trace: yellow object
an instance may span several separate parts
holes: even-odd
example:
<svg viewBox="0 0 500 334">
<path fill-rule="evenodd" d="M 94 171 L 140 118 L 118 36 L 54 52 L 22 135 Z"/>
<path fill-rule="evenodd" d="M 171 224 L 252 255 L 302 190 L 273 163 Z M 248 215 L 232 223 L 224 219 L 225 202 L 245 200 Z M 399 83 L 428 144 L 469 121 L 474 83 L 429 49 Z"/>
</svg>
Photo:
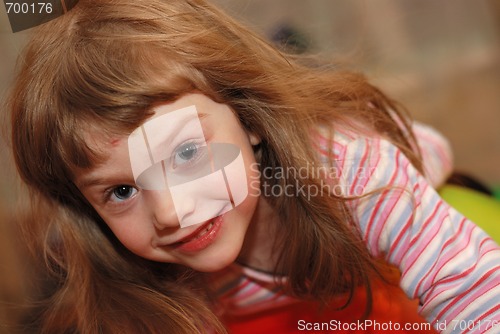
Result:
<svg viewBox="0 0 500 334">
<path fill-rule="evenodd" d="M 438 191 L 442 198 L 454 208 L 479 226 L 487 233 L 498 243 L 500 243 L 500 202 L 494 198 L 471 189 L 453 185 L 446 185 Z"/>
</svg>

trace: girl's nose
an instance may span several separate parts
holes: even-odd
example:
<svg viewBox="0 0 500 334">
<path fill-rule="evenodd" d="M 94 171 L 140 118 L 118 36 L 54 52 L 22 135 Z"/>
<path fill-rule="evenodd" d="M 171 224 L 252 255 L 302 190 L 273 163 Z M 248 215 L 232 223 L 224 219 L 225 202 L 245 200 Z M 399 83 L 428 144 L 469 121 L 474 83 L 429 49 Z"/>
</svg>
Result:
<svg viewBox="0 0 500 334">
<path fill-rule="evenodd" d="M 180 226 L 179 221 L 170 192 L 169 190 L 153 190 L 149 191 L 145 191 L 148 193 L 148 199 L 152 205 L 153 215 L 153 222 L 155 226 L 158 230 L 163 230 L 169 228 L 179 228 Z"/>
</svg>

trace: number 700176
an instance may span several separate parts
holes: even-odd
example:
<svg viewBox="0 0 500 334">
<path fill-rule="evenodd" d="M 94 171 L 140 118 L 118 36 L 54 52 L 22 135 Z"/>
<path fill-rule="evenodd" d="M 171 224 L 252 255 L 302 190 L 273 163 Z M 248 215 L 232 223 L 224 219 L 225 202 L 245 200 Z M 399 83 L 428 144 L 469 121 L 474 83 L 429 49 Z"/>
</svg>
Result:
<svg viewBox="0 0 500 334">
<path fill-rule="evenodd" d="M 36 2 L 29 3 L 25 2 L 21 3 L 15 2 L 7 2 L 5 3 L 7 11 L 7 14 L 51 14 L 53 10 L 52 3 L 48 2 L 42 2 L 34 3 Z"/>
</svg>

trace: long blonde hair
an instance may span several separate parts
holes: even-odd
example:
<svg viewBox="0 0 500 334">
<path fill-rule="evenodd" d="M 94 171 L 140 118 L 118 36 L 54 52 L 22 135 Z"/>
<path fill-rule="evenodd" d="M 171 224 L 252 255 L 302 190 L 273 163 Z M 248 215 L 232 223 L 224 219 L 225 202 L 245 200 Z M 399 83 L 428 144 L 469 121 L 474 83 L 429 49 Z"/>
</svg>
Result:
<svg viewBox="0 0 500 334">
<path fill-rule="evenodd" d="M 311 143 L 311 130 L 322 124 L 333 130 L 336 124 L 361 124 L 388 138 L 403 151 L 418 169 L 420 164 L 411 130 L 395 104 L 358 74 L 324 67 L 310 68 L 276 50 L 261 38 L 202 0 L 82 0 L 69 13 L 38 28 L 19 62 L 20 70 L 10 97 L 13 150 L 19 173 L 32 193 L 36 218 L 25 222 L 34 249 L 43 251 L 46 261 L 59 282 L 41 325 L 45 332 L 73 330 L 84 333 L 104 331 L 161 332 L 168 326 L 174 333 L 191 333 L 209 326 L 223 332 L 221 325 L 204 301 L 197 300 L 191 291 L 197 287 L 189 271 L 172 265 L 152 263 L 134 256 L 120 245 L 73 183 L 73 171 L 89 168 L 104 158 L 90 148 L 83 135 L 90 127 L 110 135 L 129 133 L 149 117 L 149 108 L 157 101 L 173 101 L 185 93 L 197 91 L 232 108 L 246 130 L 260 136 L 261 142 L 257 155 L 262 167 L 300 168 L 318 160 Z M 370 274 L 377 268 L 358 234 L 349 223 L 351 219 L 344 199 L 331 195 L 308 200 L 305 196 L 267 198 L 281 217 L 279 271 L 289 277 L 288 291 L 294 295 L 326 301 L 333 295 L 353 290 L 359 283 L 369 288 Z M 279 179 L 266 181 L 284 186 L 288 183 L 320 186 L 320 179 L 309 177 L 291 180 Z M 181 282 L 189 288 L 172 288 Z"/>
</svg>

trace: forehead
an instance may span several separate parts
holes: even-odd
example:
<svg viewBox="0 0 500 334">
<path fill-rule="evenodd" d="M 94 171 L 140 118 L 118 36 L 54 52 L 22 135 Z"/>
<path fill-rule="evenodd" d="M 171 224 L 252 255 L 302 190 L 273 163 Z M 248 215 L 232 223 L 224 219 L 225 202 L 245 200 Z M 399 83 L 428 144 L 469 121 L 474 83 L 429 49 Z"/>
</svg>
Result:
<svg viewBox="0 0 500 334">
<path fill-rule="evenodd" d="M 213 108 L 220 104 L 215 102 L 205 95 L 198 93 L 192 93 L 183 95 L 174 101 L 166 102 L 159 101 L 159 102 L 152 105 L 151 110 L 154 114 L 152 118 L 174 111 L 185 108 L 190 106 L 195 105 L 199 111 L 203 113 L 208 112 L 215 109 Z"/>
<path fill-rule="evenodd" d="M 234 112 L 228 105 L 219 103 L 200 93 L 191 93 L 182 96 L 174 101 L 162 102 L 155 103 L 148 109 L 147 113 L 148 117 L 140 123 L 130 129 L 126 127 L 121 129 L 116 126 L 110 126 L 111 131 L 106 124 L 96 124 L 83 128 L 85 144 L 91 150 L 90 155 L 95 155 L 98 157 L 97 162 L 99 162 L 99 155 L 106 154 L 106 150 L 110 147 L 117 146 L 121 140 L 142 127 L 148 131 L 148 135 L 159 136 L 163 136 L 192 128 L 199 132 L 196 127 L 187 126 L 188 123 L 204 125 L 207 118 L 212 119 L 217 126 L 225 127 L 225 131 L 233 130 L 240 125 Z M 208 131 L 205 126 L 202 126 L 203 132 Z M 193 114 L 193 106 L 196 111 Z"/>
<path fill-rule="evenodd" d="M 131 128 L 127 122 L 124 126 L 117 124 L 112 124 L 117 122 L 112 120 L 101 122 L 100 117 L 96 120 L 83 120 L 85 124 L 79 127 L 79 132 L 83 134 L 82 136 L 86 144 L 90 149 L 100 151 L 107 145 L 116 146 L 123 136 L 124 138 L 137 128 L 151 120 L 160 116 L 194 105 L 198 111 L 198 117 L 202 122 L 207 116 L 207 115 L 222 105 L 219 104 L 202 94 L 195 93 L 184 95 L 174 101 L 170 101 L 164 102 L 162 101 L 152 104 L 146 113 L 148 116 L 140 123 Z M 176 116 L 168 117 L 171 120 L 179 124 L 183 122 L 183 114 L 178 112 Z"/>
<path fill-rule="evenodd" d="M 193 133 L 201 137 L 206 130 L 201 126 L 208 115 L 222 115 L 219 111 L 223 110 L 226 117 L 228 112 L 231 113 L 226 105 L 219 104 L 202 94 L 195 93 L 184 95 L 172 102 L 159 102 L 151 106 L 148 113 L 150 116 L 133 131 L 115 131 L 107 129 L 105 124 L 90 124 L 82 129 L 84 141 L 92 164 L 87 169 L 94 169 L 100 166 L 102 163 L 109 162 L 112 151 L 121 148 L 123 149 L 127 147 L 127 140 L 134 134 L 138 134 L 142 137 L 146 136 L 151 139 L 153 143 L 156 141 L 169 141 L 174 138 L 179 133 Z M 133 146 L 131 151 L 136 151 Z"/>
</svg>

